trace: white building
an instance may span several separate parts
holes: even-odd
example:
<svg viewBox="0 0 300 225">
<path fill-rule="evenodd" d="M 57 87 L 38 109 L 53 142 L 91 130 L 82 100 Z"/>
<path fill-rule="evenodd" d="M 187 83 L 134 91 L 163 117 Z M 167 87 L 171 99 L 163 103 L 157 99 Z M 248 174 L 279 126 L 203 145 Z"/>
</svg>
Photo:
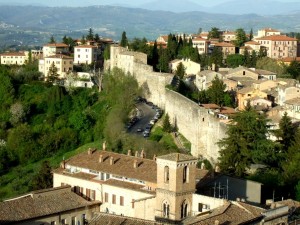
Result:
<svg viewBox="0 0 300 225">
<path fill-rule="evenodd" d="M 2 65 L 23 65 L 27 62 L 28 58 L 28 56 L 29 52 L 27 51 L 23 52 L 6 52 L 1 54 L 0 57 L 0 61 Z"/>
<path fill-rule="evenodd" d="M 99 60 L 99 57 L 101 53 L 101 49 L 96 46 L 88 45 L 82 45 L 74 47 L 74 64 L 91 64 Z"/>
<path fill-rule="evenodd" d="M 69 52 L 69 46 L 63 43 L 52 43 L 48 44 L 47 43 L 44 47 L 43 45 L 43 58 L 47 58 L 46 57 L 58 54 L 65 54 Z"/>
</svg>

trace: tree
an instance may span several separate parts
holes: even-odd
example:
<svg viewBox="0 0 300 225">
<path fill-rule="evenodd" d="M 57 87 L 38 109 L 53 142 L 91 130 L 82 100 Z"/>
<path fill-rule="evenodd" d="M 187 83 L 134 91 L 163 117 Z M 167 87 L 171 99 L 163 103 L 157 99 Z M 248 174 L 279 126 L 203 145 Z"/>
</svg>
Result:
<svg viewBox="0 0 300 225">
<path fill-rule="evenodd" d="M 157 69 L 161 72 L 169 72 L 169 64 L 168 64 L 170 60 L 170 58 L 167 50 L 162 48 L 160 48 L 159 51 L 159 58 L 157 66 Z"/>
<path fill-rule="evenodd" d="M 247 40 L 247 37 L 245 32 L 244 29 L 240 28 L 236 30 L 236 37 L 235 44 L 237 47 L 241 47 Z"/>
<path fill-rule="evenodd" d="M 107 45 L 104 50 L 103 56 L 104 54 L 104 59 L 106 60 L 110 59 L 110 45 Z"/>
<path fill-rule="evenodd" d="M 277 73 L 278 76 L 284 75 L 286 72 L 286 70 L 285 65 L 281 64 L 278 63 L 277 60 L 269 58 L 270 57 L 263 57 L 258 59 L 257 58 L 256 68 L 258 69 L 262 69 L 270 71 Z"/>
<path fill-rule="evenodd" d="M 25 119 L 26 113 L 26 112 L 23 105 L 21 104 L 23 103 L 18 102 L 14 103 L 10 108 L 10 112 L 11 114 L 10 122 L 14 125 L 15 125 L 21 122 Z"/>
<path fill-rule="evenodd" d="M 217 66 L 221 66 L 223 62 L 223 54 L 222 49 L 218 47 L 214 47 L 211 55 L 209 59 L 209 63 L 210 65 L 215 64 Z"/>
<path fill-rule="evenodd" d="M 163 121 L 163 131 L 170 133 L 172 131 L 172 127 L 170 121 L 170 119 L 168 114 L 167 112 Z"/>
<path fill-rule="evenodd" d="M 281 145 L 282 143 L 282 151 L 285 153 L 287 153 L 289 147 L 294 144 L 296 132 L 296 128 L 292 123 L 291 119 L 287 114 L 287 112 L 285 112 L 279 123 L 279 129 L 277 132 L 278 135 L 277 136 L 280 140 Z"/>
<path fill-rule="evenodd" d="M 236 114 L 229 125 L 226 134 L 228 135 L 220 141 L 218 143 L 221 149 L 219 158 L 220 164 L 219 164 L 222 171 L 228 174 L 233 174 L 239 176 L 244 176 L 246 170 L 250 165 L 252 163 L 265 163 L 269 160 L 273 153 L 273 147 L 272 141 L 268 140 L 267 137 L 268 130 L 267 123 L 268 121 L 264 115 L 259 114 L 251 108 L 250 109 L 242 111 Z"/>
<path fill-rule="evenodd" d="M 176 70 L 175 75 L 179 77 L 180 79 L 184 79 L 183 78 L 185 74 L 185 68 L 182 62 L 180 62 L 177 67 Z"/>
<path fill-rule="evenodd" d="M 239 54 L 230 54 L 232 55 L 228 55 L 226 59 L 226 64 L 227 62 L 228 67 L 233 68 L 235 68 L 239 66 L 244 64 L 245 57 L 243 55 Z"/>
<path fill-rule="evenodd" d="M 291 62 L 289 66 L 288 66 L 286 70 L 287 70 L 287 73 L 291 75 L 294 79 L 298 79 L 299 81 L 300 77 L 300 63 L 295 60 Z"/>
<path fill-rule="evenodd" d="M 126 33 L 127 32 L 123 31 L 121 39 L 120 46 L 125 47 L 128 45 L 128 40 L 126 34 Z"/>
<path fill-rule="evenodd" d="M 86 37 L 83 35 L 80 42 L 82 43 L 80 44 L 86 44 Z"/>
<path fill-rule="evenodd" d="M 91 41 L 95 40 L 94 39 L 93 29 L 91 28 L 89 28 L 88 35 L 86 37 L 87 40 Z"/>
<path fill-rule="evenodd" d="M 226 85 L 224 83 L 218 76 L 215 76 L 214 80 L 212 81 L 212 85 L 208 88 L 207 93 L 209 100 L 212 103 L 214 103 L 222 107 L 224 105 L 224 101 Z"/>
<path fill-rule="evenodd" d="M 249 35 L 249 40 L 250 42 L 253 38 L 253 29 L 251 28 Z"/>
<path fill-rule="evenodd" d="M 98 43 L 100 42 L 100 38 L 98 34 L 96 33 L 94 37 L 94 41 Z"/>
<path fill-rule="evenodd" d="M 59 79 L 59 74 L 57 72 L 58 70 L 53 61 L 51 65 L 49 68 L 48 74 L 47 75 L 47 79 L 48 81 L 53 83 L 54 82 Z"/>
<path fill-rule="evenodd" d="M 56 43 L 56 42 L 53 35 L 50 37 L 49 43 L 52 44 Z"/>
<path fill-rule="evenodd" d="M 42 189 L 51 188 L 53 184 L 52 178 L 51 167 L 49 161 L 43 161 L 39 170 L 37 174 L 33 177 L 31 185 L 32 185 L 33 190 L 37 190 Z"/>
<path fill-rule="evenodd" d="M 220 32 L 219 28 L 214 27 L 213 26 L 209 32 L 208 37 L 208 39 L 214 38 L 218 38 L 219 40 L 220 36 Z"/>
</svg>

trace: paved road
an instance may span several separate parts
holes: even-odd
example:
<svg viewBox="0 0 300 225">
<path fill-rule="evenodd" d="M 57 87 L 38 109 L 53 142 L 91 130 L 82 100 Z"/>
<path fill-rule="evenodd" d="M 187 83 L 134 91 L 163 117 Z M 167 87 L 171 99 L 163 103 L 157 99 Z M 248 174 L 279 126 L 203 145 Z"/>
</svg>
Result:
<svg viewBox="0 0 300 225">
<path fill-rule="evenodd" d="M 139 128 L 141 128 L 144 130 L 147 125 L 150 121 L 155 115 L 155 110 L 150 106 L 145 103 L 138 103 L 136 106 L 138 110 L 138 114 L 139 120 L 129 129 L 128 130 L 129 133 L 134 133 L 140 135 L 140 136 L 144 135 L 142 133 L 144 132 L 137 132 L 138 127 Z"/>
</svg>

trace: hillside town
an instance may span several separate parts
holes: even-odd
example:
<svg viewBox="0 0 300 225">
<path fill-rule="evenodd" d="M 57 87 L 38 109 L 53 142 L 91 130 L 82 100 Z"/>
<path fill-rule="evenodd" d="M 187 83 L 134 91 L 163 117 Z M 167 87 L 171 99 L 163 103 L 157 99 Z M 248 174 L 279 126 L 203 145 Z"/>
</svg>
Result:
<svg viewBox="0 0 300 225">
<path fill-rule="evenodd" d="M 150 157 L 144 149 L 126 149 L 126 154 L 112 151 L 104 140 L 101 146 L 87 148 L 82 152 L 68 158 L 61 160 L 59 168 L 52 169 L 53 187 L 37 190 L 0 202 L 0 224 L 30 224 L 49 225 L 70 224 L 74 225 L 125 224 L 197 224 L 201 225 L 250 224 L 273 225 L 282 224 L 298 224 L 300 202 L 289 198 L 274 199 L 269 197 L 272 190 L 259 182 L 224 173 L 219 163 L 221 148 L 217 143 L 226 137 L 234 119 L 238 113 L 251 109 L 260 115 L 266 115 L 268 128 L 275 131 L 279 129 L 282 118 L 289 117 L 294 125 L 300 124 L 300 88 L 299 79 L 282 76 L 275 71 L 241 65 L 229 66 L 229 59 L 235 55 L 262 55 L 275 61 L 277 65 L 289 66 L 295 62 L 300 63 L 300 43 L 296 38 L 290 37 L 273 28 L 265 28 L 258 31 L 256 36 L 252 34 L 245 34 L 245 41 L 238 47 L 236 43 L 240 38 L 237 32 L 216 30 L 217 38 L 210 32 L 199 32 L 199 34 L 176 34 L 176 41 L 189 42 L 199 55 L 212 55 L 217 51 L 221 53 L 221 63 L 202 64 L 186 57 L 176 58 L 165 63 L 169 66 L 166 73 L 160 65 L 155 68 L 149 64 L 149 56 L 110 39 L 90 40 L 76 40 L 72 51 L 69 45 L 56 42 L 45 44 L 41 50 L 35 50 L 19 52 L 7 52 L 0 54 L 0 65 L 22 66 L 32 60 L 38 60 L 38 70 L 42 75 L 41 80 L 69 88 L 92 88 L 102 91 L 102 72 L 118 68 L 136 79 L 138 86 L 144 89 L 142 98 L 169 116 L 171 124 L 178 129 L 174 133 L 174 139 L 180 133 L 191 143 L 190 152 L 169 153 Z M 197 93 L 204 93 L 212 88 L 216 82 L 221 82 L 232 103 L 227 106 L 224 101 L 216 102 L 204 102 L 200 95 L 193 99 L 177 91 L 181 81 L 188 86 L 195 87 Z M 162 35 L 154 41 L 147 41 L 147 46 L 156 46 L 159 51 L 168 48 L 171 35 Z M 257 163 L 248 167 L 247 174 L 265 167 Z M 266 138 L 273 143 L 280 138 L 271 132 Z M 213 169 L 206 168 L 204 161 L 199 165 L 199 159 L 209 161 Z M 180 80 L 178 73 L 180 66 L 184 68 Z M 109 54 L 108 58 L 103 57 L 106 50 Z M 78 70 L 88 65 L 88 70 Z"/>
</svg>

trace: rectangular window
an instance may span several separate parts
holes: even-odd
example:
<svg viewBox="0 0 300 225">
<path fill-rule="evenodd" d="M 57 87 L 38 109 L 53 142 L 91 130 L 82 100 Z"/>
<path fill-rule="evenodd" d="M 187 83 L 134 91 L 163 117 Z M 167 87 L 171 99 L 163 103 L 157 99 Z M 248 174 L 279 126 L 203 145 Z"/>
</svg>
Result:
<svg viewBox="0 0 300 225">
<path fill-rule="evenodd" d="M 112 204 L 116 204 L 116 195 L 113 194 L 112 197 Z"/>
<path fill-rule="evenodd" d="M 120 205 L 123 206 L 124 206 L 124 197 L 122 196 L 120 196 Z"/>
<path fill-rule="evenodd" d="M 50 225 L 56 225 L 56 222 L 55 221 L 51 221 Z"/>
<path fill-rule="evenodd" d="M 105 197 L 104 201 L 107 202 L 109 201 L 109 197 L 108 193 L 105 193 Z"/>
<path fill-rule="evenodd" d="M 134 199 L 132 199 L 132 208 L 134 208 Z"/>
<path fill-rule="evenodd" d="M 72 217 L 71 222 L 72 225 L 76 225 L 76 217 Z"/>
<path fill-rule="evenodd" d="M 90 195 L 91 200 L 95 200 L 95 196 L 96 194 L 95 190 L 91 190 L 91 195 L 90 193 L 91 197 Z"/>
<path fill-rule="evenodd" d="M 90 189 L 86 188 L 86 196 L 89 200 L 90 196 Z"/>
<path fill-rule="evenodd" d="M 62 225 L 66 225 L 66 219 L 62 219 L 61 222 Z"/>
</svg>

